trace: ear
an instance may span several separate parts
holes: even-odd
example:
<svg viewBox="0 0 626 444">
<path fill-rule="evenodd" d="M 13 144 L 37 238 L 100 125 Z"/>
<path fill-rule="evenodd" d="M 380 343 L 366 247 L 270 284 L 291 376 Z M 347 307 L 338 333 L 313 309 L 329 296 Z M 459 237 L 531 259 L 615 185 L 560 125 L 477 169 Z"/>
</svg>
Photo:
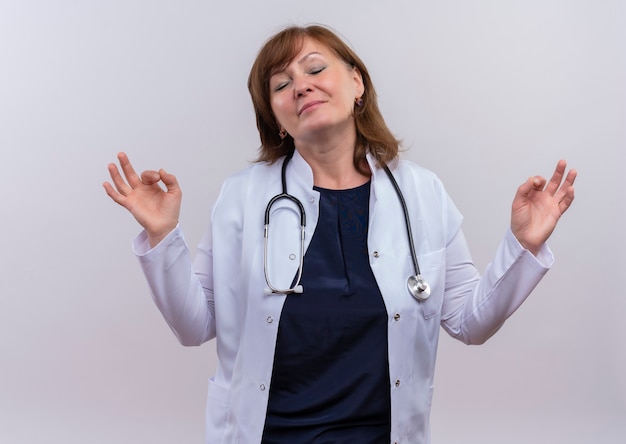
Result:
<svg viewBox="0 0 626 444">
<path fill-rule="evenodd" d="M 275 115 L 272 115 L 272 117 L 276 126 L 279 130 L 279 131 L 283 129 L 284 129 L 282 124 L 281 123 L 276 117 Z"/>
<path fill-rule="evenodd" d="M 364 93 L 365 91 L 363 79 L 361 74 L 358 68 L 354 66 L 353 71 L 353 79 L 355 83 L 355 97 L 361 97 Z"/>
</svg>

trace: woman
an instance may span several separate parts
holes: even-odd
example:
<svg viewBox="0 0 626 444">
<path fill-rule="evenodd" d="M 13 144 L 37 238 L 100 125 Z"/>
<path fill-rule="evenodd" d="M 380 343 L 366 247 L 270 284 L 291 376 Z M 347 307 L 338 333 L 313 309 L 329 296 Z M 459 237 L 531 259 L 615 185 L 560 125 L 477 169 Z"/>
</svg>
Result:
<svg viewBox="0 0 626 444">
<path fill-rule="evenodd" d="M 212 211 L 211 226 L 199 247 L 194 265 L 178 225 L 181 193 L 174 176 L 162 170 L 136 174 L 125 153 L 118 156 L 125 180 L 114 164 L 108 165 L 113 184 L 103 184 L 108 195 L 131 212 L 145 230 L 133 242 L 158 308 L 183 345 L 197 345 L 216 337 L 219 362 L 216 375 L 209 384 L 206 443 L 429 443 L 429 416 L 439 326 L 464 343 L 480 344 L 489 338 L 525 299 L 551 265 L 552 256 L 545 242 L 574 198 L 575 170 L 565 175 L 565 162 L 560 160 L 550 181 L 536 175 L 520 186 L 513 201 L 511 226 L 482 278 L 473 265 L 461 228 L 461 217 L 435 175 L 411 163 L 398 160 L 398 143 L 386 126 L 377 107 L 375 91 L 363 62 L 336 36 L 324 27 L 288 28 L 271 38 L 261 49 L 248 79 L 262 144 L 259 162 L 226 181 Z M 407 287 L 407 277 L 416 274 L 405 224 L 409 223 L 419 265 L 428 284 L 413 281 L 414 298 Z M 267 203 L 285 188 L 292 198 L 280 198 L 266 210 Z M 407 220 L 394 180 L 406 198 Z M 266 211 L 267 224 L 267 245 L 261 221 Z M 301 248 L 300 230 L 306 224 Z"/>
</svg>

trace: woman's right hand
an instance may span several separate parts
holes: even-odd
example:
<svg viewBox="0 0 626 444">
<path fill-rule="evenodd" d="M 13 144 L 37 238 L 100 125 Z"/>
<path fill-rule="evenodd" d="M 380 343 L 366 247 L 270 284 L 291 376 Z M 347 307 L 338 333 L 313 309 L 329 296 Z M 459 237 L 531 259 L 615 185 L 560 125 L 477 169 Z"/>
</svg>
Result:
<svg viewBox="0 0 626 444">
<path fill-rule="evenodd" d="M 125 153 L 121 152 L 117 157 L 125 177 L 125 181 L 114 163 L 107 165 L 113 184 L 104 181 L 103 186 L 108 196 L 114 201 L 128 210 L 142 226 L 146 231 L 151 248 L 155 246 L 178 224 L 182 194 L 175 176 L 162 169 L 158 171 L 150 170 L 144 172 L 138 176 Z M 159 185 L 160 180 L 165 185 L 166 191 Z"/>
</svg>

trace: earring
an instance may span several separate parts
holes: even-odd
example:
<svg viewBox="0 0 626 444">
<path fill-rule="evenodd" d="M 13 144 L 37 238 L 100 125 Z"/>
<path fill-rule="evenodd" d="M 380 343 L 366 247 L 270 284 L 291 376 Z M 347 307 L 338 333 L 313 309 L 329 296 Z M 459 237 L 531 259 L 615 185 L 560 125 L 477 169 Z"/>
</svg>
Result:
<svg viewBox="0 0 626 444">
<path fill-rule="evenodd" d="M 287 131 L 283 128 L 281 128 L 279 132 L 279 136 L 281 139 L 282 141 L 287 135 Z"/>
<path fill-rule="evenodd" d="M 355 104 L 357 107 L 361 107 L 363 104 L 363 99 L 360 97 L 356 98 L 355 99 Z"/>
</svg>

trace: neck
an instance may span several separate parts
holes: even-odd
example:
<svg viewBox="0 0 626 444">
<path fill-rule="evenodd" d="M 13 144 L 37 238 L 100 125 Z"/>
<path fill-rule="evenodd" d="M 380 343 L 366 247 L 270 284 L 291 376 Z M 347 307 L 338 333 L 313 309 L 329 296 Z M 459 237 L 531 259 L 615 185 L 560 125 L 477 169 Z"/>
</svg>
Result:
<svg viewBox="0 0 626 444">
<path fill-rule="evenodd" d="M 363 184 L 369 180 L 370 175 L 365 175 L 358 170 L 354 163 L 354 153 L 356 141 L 356 133 L 342 139 L 326 140 L 318 140 L 314 142 L 297 142 L 296 146 L 299 153 L 310 166 L 313 173 L 314 185 L 322 188 L 331 189 L 345 189 L 354 188 Z M 366 164 L 366 159 L 361 160 Z"/>
</svg>

